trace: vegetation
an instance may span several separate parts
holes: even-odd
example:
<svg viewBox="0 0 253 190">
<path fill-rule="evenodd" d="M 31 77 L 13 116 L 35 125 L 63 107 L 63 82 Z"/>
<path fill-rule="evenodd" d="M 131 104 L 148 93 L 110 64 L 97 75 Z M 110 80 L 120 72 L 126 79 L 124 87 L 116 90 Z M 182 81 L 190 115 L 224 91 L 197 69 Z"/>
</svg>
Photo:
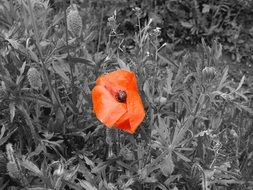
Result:
<svg viewBox="0 0 253 190">
<path fill-rule="evenodd" d="M 252 137 L 253 111 L 252 107 L 253 77 L 252 63 L 253 59 L 253 0 L 120 0 L 70 0 L 0 0 L 0 162 L 0 189 L 57 190 L 65 189 L 82 190 L 195 190 L 253 190 L 253 172 L 252 159 L 253 151 Z M 98 120 L 93 110 L 91 90 L 95 87 L 97 78 L 102 75 L 119 69 L 130 70 L 135 73 L 138 85 L 138 91 L 144 106 L 145 118 L 136 131 L 130 129 L 131 134 L 115 128 L 108 128 Z M 128 96 L 120 100 L 127 101 Z"/>
</svg>

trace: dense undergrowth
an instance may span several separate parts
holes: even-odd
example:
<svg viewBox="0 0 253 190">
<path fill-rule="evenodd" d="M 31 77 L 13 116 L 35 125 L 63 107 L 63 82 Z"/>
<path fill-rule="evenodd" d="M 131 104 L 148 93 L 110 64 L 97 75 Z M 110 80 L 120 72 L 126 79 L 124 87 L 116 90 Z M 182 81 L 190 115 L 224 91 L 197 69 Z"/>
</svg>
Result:
<svg viewBox="0 0 253 190">
<path fill-rule="evenodd" d="M 253 73 L 252 67 L 253 53 L 253 1 L 249 0 L 145 0 L 141 1 L 125 0 L 86 0 L 80 1 L 44 0 L 0 0 L 0 180 L 0 189 L 58 190 L 62 189 L 87 190 L 143 190 L 147 189 L 160 190 L 210 190 L 249 190 L 253 188 L 252 143 L 252 111 Z M 97 120 L 92 109 L 91 91 L 100 75 L 118 69 L 132 70 L 137 75 L 139 91 L 145 107 L 146 117 L 135 134 L 131 135 L 116 129 L 109 129 Z"/>
</svg>

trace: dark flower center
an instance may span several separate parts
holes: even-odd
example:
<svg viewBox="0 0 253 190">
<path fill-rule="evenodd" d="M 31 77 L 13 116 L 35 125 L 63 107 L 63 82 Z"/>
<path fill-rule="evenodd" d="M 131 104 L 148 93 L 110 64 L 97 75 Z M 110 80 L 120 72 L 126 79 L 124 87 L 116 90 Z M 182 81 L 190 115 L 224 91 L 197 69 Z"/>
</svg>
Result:
<svg viewBox="0 0 253 190">
<path fill-rule="evenodd" d="M 126 102 L 127 94 L 125 91 L 121 90 L 120 89 L 116 95 L 116 99 L 120 102 L 125 103 Z"/>
</svg>

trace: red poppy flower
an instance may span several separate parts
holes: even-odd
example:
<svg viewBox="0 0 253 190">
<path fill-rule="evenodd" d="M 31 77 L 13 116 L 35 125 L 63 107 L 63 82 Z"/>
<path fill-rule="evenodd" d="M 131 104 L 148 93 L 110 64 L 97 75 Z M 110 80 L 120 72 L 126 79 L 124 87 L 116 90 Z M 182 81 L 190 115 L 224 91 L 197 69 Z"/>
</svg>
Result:
<svg viewBox="0 0 253 190">
<path fill-rule="evenodd" d="M 142 102 L 140 97 L 138 93 L 138 89 L 135 74 L 132 72 L 124 70 L 119 70 L 100 76 L 96 81 L 96 85 L 93 89 L 92 92 L 93 110 L 100 121 L 110 128 L 114 126 L 119 129 L 123 130 L 130 133 L 134 133 L 141 122 L 143 121 L 145 114 Z"/>
</svg>

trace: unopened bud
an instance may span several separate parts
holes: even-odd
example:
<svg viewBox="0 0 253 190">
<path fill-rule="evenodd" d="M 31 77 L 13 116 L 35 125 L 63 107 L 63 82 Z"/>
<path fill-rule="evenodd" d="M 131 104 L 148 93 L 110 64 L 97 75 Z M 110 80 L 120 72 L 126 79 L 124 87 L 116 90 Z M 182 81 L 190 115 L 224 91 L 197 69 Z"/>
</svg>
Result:
<svg viewBox="0 0 253 190">
<path fill-rule="evenodd" d="M 81 16 L 80 16 L 78 11 L 76 7 L 75 9 L 73 8 L 68 8 L 68 12 L 69 10 L 67 17 L 67 27 L 70 32 L 75 36 L 78 37 L 81 35 L 82 27 L 82 20 Z"/>
<path fill-rule="evenodd" d="M 8 162 L 7 165 L 7 169 L 9 176 L 15 179 L 19 179 L 20 177 L 20 175 L 18 174 L 20 174 L 16 163 L 14 162 Z"/>
<path fill-rule="evenodd" d="M 202 75 L 204 80 L 208 82 L 209 82 L 214 79 L 214 78 L 216 75 L 216 69 L 213 67 L 205 67 L 202 71 Z"/>
<path fill-rule="evenodd" d="M 64 168 L 63 164 L 59 164 L 58 168 L 54 171 L 53 175 L 60 176 L 64 173 Z"/>
<path fill-rule="evenodd" d="M 33 67 L 31 67 L 28 71 L 27 73 L 27 77 L 30 84 L 31 88 L 36 89 L 41 89 L 42 85 L 41 76 L 37 69 Z"/>
</svg>

